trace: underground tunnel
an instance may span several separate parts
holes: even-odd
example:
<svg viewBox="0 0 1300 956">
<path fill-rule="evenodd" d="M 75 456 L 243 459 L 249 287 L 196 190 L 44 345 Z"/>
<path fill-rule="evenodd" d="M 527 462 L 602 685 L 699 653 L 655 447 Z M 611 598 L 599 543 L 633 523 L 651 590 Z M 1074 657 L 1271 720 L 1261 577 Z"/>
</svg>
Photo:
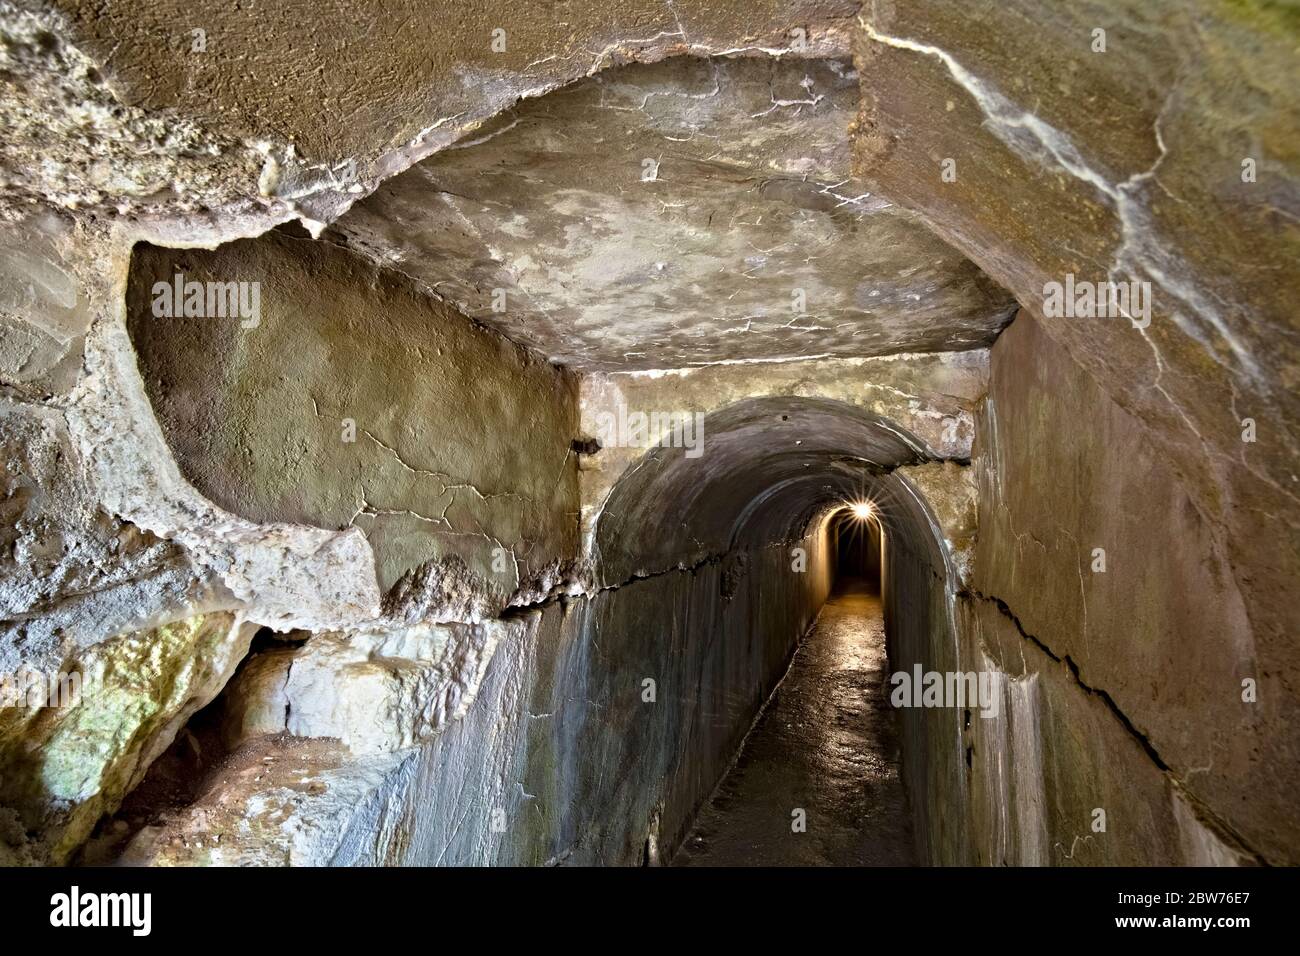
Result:
<svg viewBox="0 0 1300 956">
<path fill-rule="evenodd" d="M 1069 13 L 1023 3 L 634 3 L 555 16 L 487 1 L 445 22 L 447 3 L 403 5 L 409 21 L 284 5 L 316 25 L 296 42 L 271 11 L 221 9 L 168 28 L 169 2 L 130 0 L 96 16 L 80 3 L 0 4 L 0 109 L 12 134 L 0 149 L 0 436 L 6 455 L 0 607 L 0 863 L 29 866 L 1255 866 L 1299 863 L 1296 617 L 1297 184 L 1293 22 L 1263 2 L 1168 10 L 1123 0 Z"/>
</svg>

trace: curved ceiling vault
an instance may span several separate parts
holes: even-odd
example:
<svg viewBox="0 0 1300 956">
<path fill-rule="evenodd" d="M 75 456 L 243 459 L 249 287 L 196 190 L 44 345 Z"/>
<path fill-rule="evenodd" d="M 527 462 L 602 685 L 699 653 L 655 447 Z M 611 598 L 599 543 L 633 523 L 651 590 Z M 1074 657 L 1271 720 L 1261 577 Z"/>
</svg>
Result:
<svg viewBox="0 0 1300 956">
<path fill-rule="evenodd" d="M 932 514 L 894 469 L 937 460 L 921 441 L 885 419 L 845 403 L 813 398 L 773 397 L 739 401 L 704 417 L 702 456 L 689 457 L 685 448 L 654 447 L 614 485 L 596 525 L 597 573 L 603 586 L 716 557 L 739 545 L 759 546 L 801 538 L 816 516 L 853 500 L 872 500 L 894 543 L 924 557 L 937 570 L 946 566 Z"/>
</svg>

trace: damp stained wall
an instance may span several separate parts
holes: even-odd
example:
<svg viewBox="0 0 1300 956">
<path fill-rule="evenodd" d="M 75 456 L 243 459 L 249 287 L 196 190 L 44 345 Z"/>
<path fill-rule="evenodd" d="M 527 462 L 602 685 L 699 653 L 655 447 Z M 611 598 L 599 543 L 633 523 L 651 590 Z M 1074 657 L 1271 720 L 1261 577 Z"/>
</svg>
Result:
<svg viewBox="0 0 1300 956">
<path fill-rule="evenodd" d="M 205 498 L 256 523 L 282 521 L 330 529 L 361 528 L 374 551 L 379 588 L 384 591 L 437 565 L 462 588 L 472 579 L 502 607 L 516 588 L 575 556 L 576 458 L 571 449 L 576 427 L 576 387 L 573 377 L 420 293 L 399 274 L 380 271 L 334 245 L 277 234 L 208 251 L 141 248 L 136 251 L 128 301 L 129 327 L 147 392 L 185 477 Z M 256 283 L 261 301 L 256 326 L 249 319 L 154 315 L 154 301 L 170 300 L 177 275 L 186 283 Z"/>
</svg>

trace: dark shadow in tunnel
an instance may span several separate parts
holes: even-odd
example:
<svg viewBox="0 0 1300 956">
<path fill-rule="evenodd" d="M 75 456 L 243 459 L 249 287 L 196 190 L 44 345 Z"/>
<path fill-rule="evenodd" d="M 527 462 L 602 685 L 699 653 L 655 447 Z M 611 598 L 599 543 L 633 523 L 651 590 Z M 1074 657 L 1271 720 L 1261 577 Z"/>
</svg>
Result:
<svg viewBox="0 0 1300 956">
<path fill-rule="evenodd" d="M 883 528 L 874 515 L 857 513 L 851 508 L 836 513 L 831 520 L 830 532 L 835 544 L 834 588 L 838 593 L 850 584 L 860 582 L 868 594 L 880 595 L 883 548 Z"/>
</svg>

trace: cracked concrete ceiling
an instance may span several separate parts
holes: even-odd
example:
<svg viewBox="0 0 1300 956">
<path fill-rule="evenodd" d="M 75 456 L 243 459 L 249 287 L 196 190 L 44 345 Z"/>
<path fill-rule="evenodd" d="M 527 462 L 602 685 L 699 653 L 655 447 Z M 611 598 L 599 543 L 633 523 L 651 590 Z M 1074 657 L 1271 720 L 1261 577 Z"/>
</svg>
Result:
<svg viewBox="0 0 1300 956">
<path fill-rule="evenodd" d="M 522 104 L 380 188 L 341 219 L 327 236 L 413 278 L 463 311 L 562 364 L 582 370 L 633 370 L 796 358 L 958 350 L 988 345 L 1012 315 L 1013 298 L 911 215 L 872 194 L 851 175 L 849 130 L 858 110 L 858 76 L 846 60 L 677 59 L 616 69 Z"/>
</svg>

